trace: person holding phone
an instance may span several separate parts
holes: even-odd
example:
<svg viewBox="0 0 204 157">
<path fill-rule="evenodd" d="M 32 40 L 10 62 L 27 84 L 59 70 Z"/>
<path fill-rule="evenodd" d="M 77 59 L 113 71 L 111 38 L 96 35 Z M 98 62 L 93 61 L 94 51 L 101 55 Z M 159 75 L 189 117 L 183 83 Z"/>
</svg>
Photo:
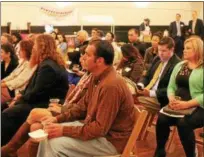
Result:
<svg viewBox="0 0 204 157">
<path fill-rule="evenodd" d="M 148 109 L 148 108 L 159 109 L 167 104 L 168 104 L 167 92 L 166 92 L 170 77 L 174 67 L 180 60 L 174 53 L 174 44 L 175 46 L 173 39 L 169 37 L 163 37 L 158 44 L 158 55 L 159 56 L 154 59 L 150 68 L 147 72 L 147 75 L 142 78 L 137 84 L 138 90 L 138 101 L 141 103 Z"/>
</svg>

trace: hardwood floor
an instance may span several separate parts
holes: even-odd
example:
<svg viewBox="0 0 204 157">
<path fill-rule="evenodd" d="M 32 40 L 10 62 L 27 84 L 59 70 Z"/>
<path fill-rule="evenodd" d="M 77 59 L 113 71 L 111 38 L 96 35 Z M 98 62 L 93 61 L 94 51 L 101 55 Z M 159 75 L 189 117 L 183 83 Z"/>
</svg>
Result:
<svg viewBox="0 0 204 157">
<path fill-rule="evenodd" d="M 154 133 L 149 133 L 147 140 L 143 141 L 137 141 L 136 143 L 136 147 L 137 157 L 153 157 L 156 145 L 156 142 Z M 167 152 L 167 156 L 165 157 L 185 157 L 185 153 L 184 152 L 178 136 L 176 133 L 175 141 L 173 143 L 172 148 L 170 152 Z M 199 137 L 199 133 L 201 132 L 201 129 L 198 129 L 195 131 L 197 139 L 199 139 L 202 144 L 197 144 L 198 152 L 198 157 L 204 157 L 204 146 L 203 144 L 204 138 Z M 28 152 L 27 148 L 27 144 L 26 144 L 20 148 L 18 153 L 19 157 L 27 157 Z"/>
<path fill-rule="evenodd" d="M 137 157 L 153 157 L 156 146 L 156 144 L 155 135 L 153 133 L 149 133 L 149 134 L 146 141 L 140 141 L 136 142 L 136 147 Z M 178 135 L 176 135 L 175 140 L 172 145 L 170 152 L 167 152 L 167 156 L 165 157 L 185 157 L 185 154 L 182 146 L 179 139 Z M 204 157 L 204 148 L 203 144 L 197 144 L 198 152 L 198 157 Z M 197 137 L 200 131 L 196 131 L 196 135 Z M 203 141 L 204 139 L 199 139 Z"/>
</svg>

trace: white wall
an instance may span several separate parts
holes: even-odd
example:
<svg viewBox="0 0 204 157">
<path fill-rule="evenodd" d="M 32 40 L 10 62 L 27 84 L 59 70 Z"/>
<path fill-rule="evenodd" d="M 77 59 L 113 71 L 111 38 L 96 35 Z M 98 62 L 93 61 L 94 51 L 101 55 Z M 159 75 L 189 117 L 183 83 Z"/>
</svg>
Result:
<svg viewBox="0 0 204 157">
<path fill-rule="evenodd" d="M 199 14 L 199 18 L 203 19 L 203 2 L 150 2 L 147 8 L 138 8 L 135 4 L 135 2 L 73 2 L 72 5 L 61 9 L 57 6 L 55 2 L 1 2 L 1 24 L 5 26 L 8 22 L 12 22 L 11 29 L 27 29 L 27 22 L 31 22 L 31 25 L 43 25 L 47 24 L 60 25 L 114 25 L 138 25 L 142 22 L 145 17 L 151 18 L 151 25 L 169 25 L 169 23 L 175 19 L 175 14 L 179 12 L 182 16 L 182 20 L 187 24 L 191 18 L 191 14 L 192 10 L 197 10 Z M 39 10 L 43 7 L 57 10 L 58 11 L 63 11 L 74 10 L 70 15 L 63 17 L 57 18 L 50 16 L 48 16 Z M 87 21 L 87 17 L 95 15 L 96 17 L 94 22 Z M 101 18 L 110 18 L 110 21 L 105 21 Z M 105 17 L 100 17 L 104 15 Z M 111 21 L 112 17 L 112 23 Z"/>
</svg>

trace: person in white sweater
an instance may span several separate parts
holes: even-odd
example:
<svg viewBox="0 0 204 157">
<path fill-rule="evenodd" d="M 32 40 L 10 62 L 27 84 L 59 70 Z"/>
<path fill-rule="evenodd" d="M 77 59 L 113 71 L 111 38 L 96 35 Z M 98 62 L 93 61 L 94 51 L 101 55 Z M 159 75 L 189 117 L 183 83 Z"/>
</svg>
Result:
<svg viewBox="0 0 204 157">
<path fill-rule="evenodd" d="M 32 50 L 34 44 L 33 41 L 29 40 L 24 40 L 20 42 L 20 59 L 21 59 L 19 64 L 13 72 L 8 76 L 2 80 L 1 81 L 1 100 L 1 104 L 3 104 L 8 101 L 13 97 L 19 93 L 19 91 L 24 90 L 32 75 L 36 69 L 36 66 L 31 68 L 29 62 Z"/>
</svg>

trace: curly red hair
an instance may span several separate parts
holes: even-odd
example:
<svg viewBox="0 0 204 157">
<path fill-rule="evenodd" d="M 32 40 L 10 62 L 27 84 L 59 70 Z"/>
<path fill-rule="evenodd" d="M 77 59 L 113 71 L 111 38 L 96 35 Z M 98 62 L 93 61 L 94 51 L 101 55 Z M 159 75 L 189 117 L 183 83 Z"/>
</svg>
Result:
<svg viewBox="0 0 204 157">
<path fill-rule="evenodd" d="M 57 48 L 54 40 L 51 35 L 43 34 L 41 34 L 37 36 L 35 42 L 31 58 L 31 65 L 33 66 L 37 64 L 39 64 L 44 60 L 48 58 L 49 58 L 55 61 L 61 66 L 65 67 L 65 61 L 64 61 L 62 56 L 58 51 L 57 53 Z"/>
</svg>

